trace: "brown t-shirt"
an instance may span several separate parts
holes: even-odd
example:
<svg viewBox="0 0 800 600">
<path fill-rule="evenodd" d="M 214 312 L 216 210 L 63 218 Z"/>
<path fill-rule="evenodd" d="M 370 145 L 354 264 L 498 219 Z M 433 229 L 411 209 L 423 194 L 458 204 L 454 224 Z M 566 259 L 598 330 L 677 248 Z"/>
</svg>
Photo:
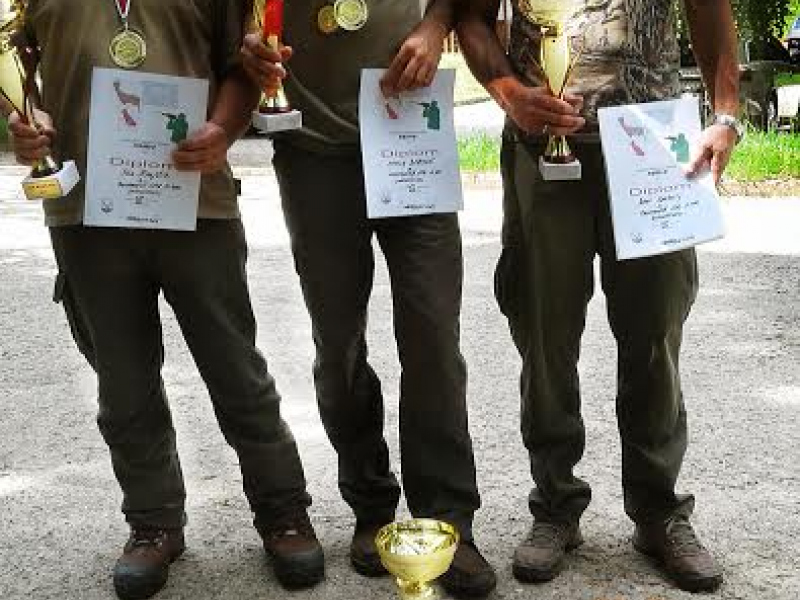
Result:
<svg viewBox="0 0 800 600">
<path fill-rule="evenodd" d="M 330 153 L 354 151 L 359 145 L 358 110 L 361 70 L 365 68 L 384 68 L 388 67 L 404 39 L 421 20 L 421 12 L 418 0 L 366 0 L 369 12 L 369 19 L 363 28 L 354 32 L 340 30 L 332 34 L 321 33 L 317 23 L 317 14 L 322 6 L 333 4 L 322 0 L 299 0 L 285 3 L 285 42 L 293 47 L 294 55 L 287 65 L 289 74 L 285 87 L 289 103 L 303 112 L 304 128 L 300 131 L 284 134 L 281 138 L 311 150 Z"/>
<path fill-rule="evenodd" d="M 42 106 L 53 118 L 57 134 L 53 150 L 57 159 L 75 159 L 84 180 L 86 176 L 86 157 L 92 72 L 94 67 L 116 68 L 109 54 L 109 43 L 121 25 L 114 0 L 30 0 L 27 16 L 28 29 L 41 50 Z M 220 56 L 229 68 L 238 60 L 244 26 L 242 0 L 128 0 L 132 4 L 128 23 L 146 37 L 148 54 L 139 71 L 209 79 L 211 83 L 211 104 L 215 95 L 216 82 L 212 66 L 213 56 Z M 223 171 L 203 177 L 199 205 L 199 218 L 237 218 L 238 214 L 235 187 L 230 170 L 227 166 Z M 82 223 L 84 187 L 82 182 L 67 198 L 44 202 L 46 223 L 49 227 Z M 216 40 L 215 17 L 218 13 L 217 2 L 227 2 L 224 40 Z"/>
<path fill-rule="evenodd" d="M 585 0 L 576 2 L 578 7 L 565 28 L 579 57 L 568 91 L 583 95 L 585 100 L 584 115 L 587 119 L 586 132 L 597 131 L 597 108 L 607 106 L 661 100 L 676 97 L 679 93 L 679 47 L 676 35 L 676 18 L 673 0 Z M 528 83 L 541 85 L 540 71 L 536 65 L 539 59 L 541 39 L 540 23 L 525 10 L 526 0 L 514 0 L 514 7 L 509 56 L 515 71 Z"/>
</svg>

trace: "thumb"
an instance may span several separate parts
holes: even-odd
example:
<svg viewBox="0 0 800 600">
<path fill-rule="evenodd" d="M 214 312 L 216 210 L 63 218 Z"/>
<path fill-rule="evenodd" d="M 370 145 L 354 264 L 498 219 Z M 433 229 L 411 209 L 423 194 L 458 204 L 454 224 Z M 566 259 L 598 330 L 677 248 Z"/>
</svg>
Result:
<svg viewBox="0 0 800 600">
<path fill-rule="evenodd" d="M 697 152 L 687 168 L 686 173 L 688 177 L 695 177 L 701 173 L 708 165 L 710 159 L 713 156 L 707 146 L 703 145 Z"/>
</svg>

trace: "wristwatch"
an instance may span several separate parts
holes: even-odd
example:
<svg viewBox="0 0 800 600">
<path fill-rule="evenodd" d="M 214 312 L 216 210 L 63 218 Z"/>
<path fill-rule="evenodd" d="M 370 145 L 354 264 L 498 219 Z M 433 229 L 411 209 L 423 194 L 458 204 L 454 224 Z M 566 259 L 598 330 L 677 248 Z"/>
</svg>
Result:
<svg viewBox="0 0 800 600">
<path fill-rule="evenodd" d="M 739 119 L 732 115 L 720 113 L 715 113 L 712 120 L 712 125 L 724 125 L 734 130 L 737 136 L 737 144 L 741 141 L 745 134 L 745 127 Z"/>
</svg>

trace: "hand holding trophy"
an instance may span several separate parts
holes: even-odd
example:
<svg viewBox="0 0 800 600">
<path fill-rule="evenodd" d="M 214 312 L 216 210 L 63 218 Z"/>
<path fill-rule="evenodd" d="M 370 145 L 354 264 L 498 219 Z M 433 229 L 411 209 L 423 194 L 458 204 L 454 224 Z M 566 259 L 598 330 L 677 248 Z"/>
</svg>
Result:
<svg viewBox="0 0 800 600">
<path fill-rule="evenodd" d="M 27 4 L 26 0 L 0 0 L 0 93 L 10 109 L 16 111 L 21 121 L 36 128 L 42 129 L 35 116 L 35 102 L 38 97 L 35 80 L 35 75 L 38 64 L 38 51 L 28 40 L 24 32 L 25 14 Z M 22 186 L 26 197 L 31 200 L 60 198 L 68 194 L 80 179 L 75 163 L 70 161 L 61 166 L 49 155 L 34 164 L 31 174 L 23 181 Z"/>
<path fill-rule="evenodd" d="M 540 66 L 549 90 L 554 96 L 563 99 L 579 56 L 573 52 L 570 37 L 567 32 L 567 24 L 584 4 L 584 0 L 519 0 L 519 8 L 528 19 L 541 26 Z M 540 169 L 543 179 L 550 181 L 577 180 L 581 179 L 581 164 L 574 155 L 567 141 L 566 136 L 549 136 L 544 155 L 540 157 Z"/>
<path fill-rule="evenodd" d="M 282 86 L 279 82 L 278 85 L 265 89 L 258 110 L 253 113 L 252 125 L 264 133 L 268 134 L 302 127 L 302 116 L 300 112 L 292 109 L 287 100 Z M 262 34 L 262 41 L 274 50 L 278 51 L 282 45 L 284 6 L 284 0 L 255 0 L 253 4 L 254 18 Z"/>
</svg>

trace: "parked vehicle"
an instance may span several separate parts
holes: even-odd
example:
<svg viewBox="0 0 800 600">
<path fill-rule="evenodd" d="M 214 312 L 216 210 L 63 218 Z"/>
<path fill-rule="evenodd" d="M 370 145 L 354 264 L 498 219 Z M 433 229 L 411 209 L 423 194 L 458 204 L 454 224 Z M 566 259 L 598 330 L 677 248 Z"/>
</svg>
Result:
<svg viewBox="0 0 800 600">
<path fill-rule="evenodd" d="M 794 64 L 800 64 L 800 16 L 793 23 L 789 31 L 786 39 L 787 49 L 789 53 L 790 61 Z"/>
<path fill-rule="evenodd" d="M 773 38 L 757 44 L 744 40 L 739 47 L 740 71 L 740 99 L 743 118 L 755 128 L 760 130 L 779 129 L 797 129 L 800 118 L 800 108 L 797 103 L 800 98 L 800 67 L 792 63 L 789 51 L 778 39 Z M 705 98 L 702 80 L 690 49 L 684 44 L 682 55 L 681 80 L 684 92 Z M 705 113 L 709 113 L 709 108 L 705 106 Z"/>
</svg>

